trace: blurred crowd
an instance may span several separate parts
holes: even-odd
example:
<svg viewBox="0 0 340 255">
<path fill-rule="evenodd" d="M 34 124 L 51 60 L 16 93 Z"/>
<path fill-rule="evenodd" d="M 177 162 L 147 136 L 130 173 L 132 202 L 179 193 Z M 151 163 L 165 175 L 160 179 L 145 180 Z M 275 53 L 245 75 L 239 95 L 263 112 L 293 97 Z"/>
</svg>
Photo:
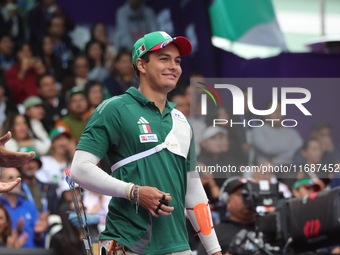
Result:
<svg viewBox="0 0 340 255">
<path fill-rule="evenodd" d="M 116 46 L 109 39 L 107 26 L 102 23 L 93 24 L 89 31 L 91 36 L 83 49 L 77 48 L 69 35 L 76 25 L 67 12 L 54 0 L 0 0 L 0 132 L 2 136 L 11 130 L 12 138 L 6 145 L 8 149 L 21 152 L 36 151 L 36 157 L 19 168 L 2 168 L 0 182 L 10 182 L 21 176 L 23 182 L 12 191 L 4 194 L 0 197 L 0 246 L 19 248 L 24 247 L 37 247 L 54 248 L 58 255 L 69 254 L 85 254 L 81 237 L 68 184 L 65 181 L 64 169 L 69 169 L 75 151 L 76 145 L 93 111 L 105 99 L 122 94 L 131 86 L 138 87 L 139 81 L 132 66 L 131 47 L 136 40 L 146 33 L 157 30 L 155 16 L 151 8 L 140 0 L 128 0 L 116 13 Z M 180 80 L 176 89 L 169 94 L 169 101 L 178 102 L 176 108 L 189 118 L 195 133 L 195 142 L 199 165 L 203 167 L 213 165 L 231 165 L 238 168 L 248 165 L 290 165 L 340 164 L 340 153 L 332 141 L 332 127 L 330 123 L 319 121 L 312 126 L 308 139 L 304 141 L 299 133 L 293 128 L 266 125 L 262 128 L 220 126 L 212 129 L 210 118 L 231 120 L 230 110 L 222 106 L 205 119 L 196 112 L 200 105 L 190 105 L 196 92 L 190 91 L 190 78 L 205 78 L 200 74 L 194 72 L 191 76 Z M 280 183 L 280 188 L 285 197 L 302 196 L 308 193 L 334 187 L 340 184 L 335 174 L 329 171 L 327 175 L 322 177 L 311 174 L 300 173 L 290 179 L 272 174 L 262 175 L 250 173 L 246 177 L 254 180 L 265 179 Z M 82 195 L 82 209 L 88 213 L 92 236 L 98 237 L 98 233 L 104 228 L 109 198 L 77 187 L 77 191 Z M 225 180 L 237 174 L 229 172 L 223 173 L 212 173 L 208 171 L 201 173 L 203 185 L 208 195 L 215 224 L 219 223 L 226 212 L 220 212 L 219 198 L 220 190 Z M 110 168 L 107 159 L 103 158 L 99 165 L 110 174 Z M 237 122 L 254 118 L 245 105 L 246 113 Z M 279 107 L 269 118 L 278 119 L 282 118 Z M 196 250 L 198 242 L 191 240 L 192 249 Z"/>
</svg>

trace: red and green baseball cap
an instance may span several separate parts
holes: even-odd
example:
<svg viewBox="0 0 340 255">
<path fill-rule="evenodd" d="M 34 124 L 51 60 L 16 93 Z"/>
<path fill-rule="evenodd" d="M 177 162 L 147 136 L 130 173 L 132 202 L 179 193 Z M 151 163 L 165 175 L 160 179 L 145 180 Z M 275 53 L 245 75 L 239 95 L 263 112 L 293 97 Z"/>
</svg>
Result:
<svg viewBox="0 0 340 255">
<path fill-rule="evenodd" d="M 187 38 L 182 36 L 172 37 L 165 32 L 161 31 L 158 31 L 146 34 L 143 38 L 141 38 L 134 44 L 132 52 L 132 61 L 134 66 L 136 66 L 136 60 L 142 56 L 149 51 L 155 51 L 163 48 L 172 43 L 176 44 L 179 50 L 181 57 L 186 56 L 190 54 L 192 49 L 192 46 L 190 42 Z"/>
</svg>

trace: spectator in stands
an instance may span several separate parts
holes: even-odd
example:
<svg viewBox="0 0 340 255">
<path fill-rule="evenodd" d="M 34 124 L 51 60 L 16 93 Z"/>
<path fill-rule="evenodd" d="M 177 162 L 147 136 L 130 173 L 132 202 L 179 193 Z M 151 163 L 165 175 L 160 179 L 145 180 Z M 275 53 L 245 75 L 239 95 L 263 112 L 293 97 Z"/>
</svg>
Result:
<svg viewBox="0 0 340 255">
<path fill-rule="evenodd" d="M 44 232 L 46 231 L 48 224 L 47 217 L 47 213 L 41 214 L 40 215 L 34 204 L 25 199 L 20 191 L 21 187 L 21 183 L 13 189 L 13 191 L 7 193 L 3 193 L 0 198 L 0 202 L 4 204 L 9 213 L 11 217 L 12 223 L 12 227 L 17 225 L 18 221 L 22 221 L 24 222 L 18 225 L 23 225 L 23 231 L 27 233 L 28 235 L 26 242 L 22 247 L 27 248 L 39 247 L 43 247 L 44 237 Z M 1 173 L 1 182 L 9 182 L 14 180 L 20 176 L 19 170 L 15 168 L 4 168 Z M 20 232 L 22 230 L 16 229 Z"/>
<path fill-rule="evenodd" d="M 68 202 L 63 204 L 60 209 L 60 214 L 62 221 L 62 229 L 53 236 L 50 243 L 50 248 L 55 250 L 55 254 L 62 255 L 70 255 L 68 254 L 77 255 L 86 255 L 87 253 L 83 242 L 83 238 L 80 230 L 78 221 L 77 217 L 74 212 L 70 214 L 70 211 L 74 211 L 74 207 L 72 202 Z M 88 224 L 93 222 L 88 216 Z M 96 217 L 96 222 L 94 223 L 98 223 L 98 217 Z"/>
<path fill-rule="evenodd" d="M 137 88 L 139 85 L 139 80 L 135 74 L 135 72 L 132 66 L 132 62 L 131 51 L 127 50 L 120 50 L 117 55 L 114 62 L 114 67 L 109 77 L 103 81 L 109 93 L 113 96 L 120 95 L 124 93 L 127 89 L 133 86 Z"/>
<path fill-rule="evenodd" d="M 65 98 L 66 94 L 66 92 L 70 90 L 71 88 L 76 87 L 80 89 L 84 89 L 85 85 L 88 81 L 87 77 L 90 69 L 89 64 L 88 58 L 84 55 L 78 55 L 74 61 L 73 68 L 73 75 L 65 79 L 62 84 L 62 88 L 60 94 L 62 98 Z"/>
<path fill-rule="evenodd" d="M 89 60 L 89 64 L 90 70 L 87 76 L 88 80 L 94 80 L 98 82 L 101 82 L 109 76 L 109 72 L 107 68 L 106 69 L 105 61 L 104 48 L 100 42 L 95 40 L 91 40 L 86 44 L 85 49 L 85 53 L 87 56 Z"/>
<path fill-rule="evenodd" d="M 200 169 L 200 172 L 207 172 L 208 167 L 219 165 L 221 168 L 230 166 L 238 169 L 239 165 L 237 163 L 234 158 L 232 158 L 229 152 L 229 144 L 228 133 L 226 129 L 216 126 L 217 127 L 210 126 L 204 130 L 202 136 L 201 147 L 201 151 L 197 159 L 199 163 L 203 163 L 206 167 L 205 169 Z M 225 172 L 217 171 L 213 173 L 213 175 L 218 186 L 221 187 L 226 178 L 232 176 L 232 172 L 230 171 Z"/>
<path fill-rule="evenodd" d="M 15 103 L 13 102 L 10 91 L 5 80 L 2 78 L 0 78 L 0 131 L 3 124 L 6 119 L 6 115 L 7 116 L 10 114 L 18 113 L 18 110 Z"/>
<path fill-rule="evenodd" d="M 0 34 L 0 75 L 2 75 L 2 74 L 13 66 L 15 62 L 15 60 L 12 54 L 12 50 L 13 46 L 12 38 L 7 34 Z"/>
<path fill-rule="evenodd" d="M 38 154 L 30 147 L 22 147 L 17 151 L 22 152 L 29 152 L 33 151 L 35 153 L 35 157 L 20 167 L 19 170 L 22 176 L 22 188 L 28 199 L 28 200 L 34 204 L 40 213 L 47 213 L 45 212 L 57 213 L 58 202 L 56 193 L 56 189 L 57 185 L 42 183 L 36 176 L 37 171 L 42 167 L 42 163 Z"/>
<path fill-rule="evenodd" d="M 25 42 L 18 45 L 15 50 L 16 63 L 9 69 L 4 73 L 4 75 L 9 86 L 15 102 L 21 104 L 22 104 L 25 99 L 30 96 L 38 96 L 38 89 L 36 83 L 37 77 L 41 74 L 45 73 L 46 69 L 40 60 L 33 57 L 31 46 L 26 42 Z"/>
<path fill-rule="evenodd" d="M 47 32 L 51 37 L 53 41 L 53 47 L 54 53 L 61 61 L 61 65 L 63 72 L 67 75 L 71 74 L 71 69 L 74 58 L 81 52 L 78 48 L 73 45 L 71 40 L 66 33 L 65 26 L 65 20 L 63 16 L 57 15 L 52 15 L 48 21 L 47 28 Z"/>
<path fill-rule="evenodd" d="M 214 106 L 213 108 L 209 109 L 209 115 L 206 116 L 206 122 L 207 126 L 214 124 L 214 119 L 219 119 L 228 122 L 219 126 L 226 129 L 228 131 L 228 135 L 230 143 L 230 152 L 233 158 L 241 165 L 248 165 L 248 160 L 246 151 L 242 148 L 244 141 L 242 138 L 242 133 L 244 132 L 244 128 L 240 125 L 235 125 L 231 126 L 230 123 L 232 118 L 228 111 L 226 107 L 221 105 L 218 107 Z M 196 140 L 196 135 L 195 138 Z"/>
<path fill-rule="evenodd" d="M 184 83 L 182 83 L 182 80 L 178 80 L 180 81 L 178 82 L 175 89 L 168 93 L 168 100 L 172 102 L 176 102 L 177 104 L 175 107 L 176 109 L 180 111 L 188 118 L 190 117 L 190 99 L 186 94 L 186 89 L 187 85 Z"/>
<path fill-rule="evenodd" d="M 117 28 L 116 32 L 117 42 L 118 49 L 129 48 L 130 50 L 135 42 L 146 34 L 152 32 L 157 31 L 157 23 L 154 11 L 150 7 L 146 6 L 143 0 L 127 0 L 125 4 L 118 9 L 116 15 L 116 22 Z"/>
<path fill-rule="evenodd" d="M 328 174 L 332 172 L 327 173 L 325 170 L 325 166 L 328 171 L 328 165 L 326 162 L 322 162 L 322 156 L 323 152 L 321 144 L 316 138 L 310 138 L 305 140 L 301 148 L 301 154 L 303 158 L 303 161 L 295 164 L 303 167 L 301 168 L 306 172 L 299 172 L 296 179 L 308 178 L 312 178 L 314 182 L 318 183 L 322 190 L 324 188 L 331 182 Z M 319 171 L 320 169 L 324 169 L 323 171 Z"/>
<path fill-rule="evenodd" d="M 86 94 L 89 105 L 89 110 L 91 114 L 96 108 L 104 99 L 104 93 L 103 88 L 101 84 L 95 81 L 89 81 L 85 86 L 85 94 Z"/>
<path fill-rule="evenodd" d="M 254 128 L 252 130 L 252 145 L 254 149 L 257 162 L 261 162 L 266 161 L 271 162 L 275 165 L 283 165 L 292 164 L 293 156 L 296 150 L 300 148 L 303 142 L 300 135 L 294 128 L 286 127 L 281 127 L 281 121 L 283 118 L 281 114 L 281 106 L 279 102 L 276 109 L 272 114 L 266 116 L 266 119 L 274 119 L 275 121 L 270 122 L 266 121 L 262 127 Z M 268 110 L 271 107 L 272 103 L 271 101 L 270 103 L 266 105 Z"/>
<path fill-rule="evenodd" d="M 334 172 L 332 178 L 331 177 L 330 187 L 333 188 L 340 186 L 340 170 L 339 172 L 340 166 L 340 161 L 338 162 L 334 165 L 334 168 L 336 172 Z"/>
<path fill-rule="evenodd" d="M 37 6 L 30 11 L 29 16 L 30 40 L 33 43 L 37 43 L 39 39 L 46 33 L 46 27 L 48 27 L 48 22 L 52 17 L 54 15 L 60 15 L 65 21 L 65 33 L 67 33 L 74 29 L 75 25 L 71 18 L 68 14 L 63 8 L 56 4 L 57 0 L 42 0 Z"/>
<path fill-rule="evenodd" d="M 74 206 L 72 204 L 73 203 L 71 191 L 69 186 L 67 182 L 65 181 L 60 183 L 60 188 L 59 186 L 61 196 L 59 202 L 59 208 L 60 210 L 66 203 L 66 206 Z M 75 192 L 77 197 L 79 198 L 81 193 L 85 191 L 84 190 L 76 184 L 75 187 Z M 71 203 L 71 205 L 69 204 Z"/>
<path fill-rule="evenodd" d="M 61 58 L 57 57 L 57 56 L 54 51 L 53 40 L 51 36 L 49 35 L 44 35 L 38 42 L 36 50 L 37 54 L 41 59 L 46 69 L 47 73 L 53 76 L 60 84 L 64 78 L 68 75 L 66 71 L 62 68 L 62 65 Z"/>
<path fill-rule="evenodd" d="M 47 131 L 44 126 L 42 122 L 43 119 L 45 115 L 45 110 L 43 102 L 41 98 L 36 96 L 31 96 L 33 97 L 28 97 L 24 102 L 23 104 L 25 108 L 25 112 L 26 118 L 29 122 L 29 126 L 31 127 L 31 131 L 33 132 L 34 136 L 43 141 L 48 145 L 50 145 L 50 140 Z"/>
<path fill-rule="evenodd" d="M 66 98 L 67 98 L 68 110 L 68 114 L 64 117 L 58 122 L 56 124 L 57 127 L 64 127 L 67 131 L 71 133 L 71 137 L 74 141 L 78 142 L 82 133 L 85 128 L 87 121 L 90 116 L 88 109 L 88 102 L 84 91 L 76 87 L 68 91 Z"/>
<path fill-rule="evenodd" d="M 107 63 L 105 65 L 108 70 L 111 70 L 114 58 L 115 58 L 117 54 L 117 50 L 116 49 L 110 42 L 108 36 L 108 32 L 106 27 L 103 23 L 99 22 L 97 22 L 92 26 L 91 31 L 91 40 L 96 40 L 100 42 L 104 48 L 105 63 Z"/>
<path fill-rule="evenodd" d="M 228 254 L 230 246 L 233 240 L 237 233 L 243 229 L 254 232 L 255 228 L 256 212 L 247 207 L 246 206 L 243 201 L 242 194 L 242 188 L 244 184 L 248 182 L 246 179 L 235 176 L 225 181 L 221 191 L 220 198 L 221 203 L 225 205 L 227 209 L 227 213 L 226 217 L 222 218 L 221 223 L 215 227 L 216 234 L 220 245 L 222 249 L 222 254 Z M 202 255 L 206 254 L 205 249 L 201 243 L 197 250 L 197 254 Z M 251 254 L 250 251 L 254 251 L 255 246 L 250 244 L 246 247 L 249 249 L 249 254 Z"/>
<path fill-rule="evenodd" d="M 3 126 L 3 136 L 8 132 L 6 131 L 11 131 L 12 135 L 12 139 L 6 143 L 6 148 L 13 151 L 17 151 L 21 147 L 26 146 L 33 147 L 35 151 L 36 151 L 41 155 L 45 155 L 48 151 L 50 147 L 50 144 L 46 144 L 45 142 L 40 140 L 33 136 L 28 123 L 24 115 L 18 114 L 10 114 L 7 118 Z"/>
<path fill-rule="evenodd" d="M 53 76 L 49 74 L 45 74 L 38 77 L 37 82 L 39 94 L 45 106 L 45 115 L 42 121 L 47 131 L 50 132 L 54 127 L 56 122 L 60 120 L 67 113 L 66 104 L 64 98 L 59 96 L 58 89 L 55 80 Z"/>
<path fill-rule="evenodd" d="M 17 12 L 17 5 L 16 5 L 14 0 L 2 0 L 0 3 L 0 34 L 6 34 L 10 35 L 13 40 L 19 42 L 23 41 L 25 36 L 25 31 L 22 18 Z"/>
<path fill-rule="evenodd" d="M 333 164 L 340 161 L 340 150 L 336 149 L 332 140 L 332 126 L 330 123 L 323 121 L 316 121 L 312 126 L 311 137 L 312 137 L 318 140 L 321 146 L 322 154 L 322 161 L 325 163 L 333 163 Z"/>
<path fill-rule="evenodd" d="M 71 137 L 70 133 L 66 131 L 65 127 L 58 127 L 53 129 L 50 133 L 50 138 L 52 142 L 51 148 L 47 156 L 41 156 L 42 166 L 37 172 L 36 176 L 39 180 L 45 183 L 57 185 L 58 187 L 56 191 L 59 199 L 61 196 L 61 188 L 65 182 L 65 178 L 64 169 L 69 169 L 71 165 L 72 158 L 75 151 L 75 142 L 71 141 Z"/>
<path fill-rule="evenodd" d="M 28 234 L 23 232 L 20 236 L 17 230 L 18 228 L 12 230 L 12 225 L 11 218 L 4 204 L 0 203 L 0 247 L 15 248 L 21 248 L 25 243 L 28 236 Z"/>
<path fill-rule="evenodd" d="M 304 179 L 297 180 L 294 184 L 292 188 L 293 195 L 296 197 L 303 197 L 312 193 L 320 191 L 322 189 L 319 184 L 308 178 L 304 178 Z"/>
<path fill-rule="evenodd" d="M 100 220 L 98 227 L 99 232 L 103 231 L 105 228 L 106 216 L 108 212 L 108 205 L 111 199 L 111 197 L 89 191 L 85 191 L 84 194 L 84 205 L 86 209 L 86 213 L 93 214 L 95 214 L 99 216 Z"/>
<path fill-rule="evenodd" d="M 330 123 L 323 121 L 318 120 L 320 121 L 317 121 L 312 125 L 310 137 L 313 139 L 318 141 L 321 149 L 321 153 L 322 157 L 321 158 L 320 163 L 325 164 L 333 164 L 340 161 L 340 150 L 336 149 L 332 140 L 332 127 Z M 302 154 L 302 151 L 300 147 L 295 154 L 294 157 L 294 164 L 304 164 L 305 160 Z"/>
</svg>

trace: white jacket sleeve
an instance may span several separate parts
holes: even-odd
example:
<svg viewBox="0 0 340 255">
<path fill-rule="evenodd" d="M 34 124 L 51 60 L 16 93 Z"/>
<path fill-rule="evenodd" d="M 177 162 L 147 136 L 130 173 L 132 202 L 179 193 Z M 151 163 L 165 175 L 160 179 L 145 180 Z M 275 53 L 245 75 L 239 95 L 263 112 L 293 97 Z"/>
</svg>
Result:
<svg viewBox="0 0 340 255">
<path fill-rule="evenodd" d="M 97 164 L 100 160 L 98 156 L 88 152 L 80 150 L 76 150 L 71 167 L 71 180 L 78 184 L 82 187 L 91 191 L 101 194 L 115 197 L 119 197 L 126 198 L 126 191 L 130 192 L 133 186 L 128 183 L 124 182 L 109 175 L 107 173 L 97 166 Z"/>
<path fill-rule="evenodd" d="M 202 203 L 208 203 L 208 199 L 204 190 L 198 173 L 194 171 L 187 172 L 187 191 L 185 200 L 186 208 L 194 208 L 197 204 Z M 193 210 L 187 210 L 188 215 L 191 223 L 198 234 L 199 237 L 206 250 L 209 255 L 213 254 L 221 250 L 214 228 L 209 235 L 203 235 L 199 230 L 199 226 L 195 214 Z M 210 212 L 210 208 L 208 207 L 208 208 Z"/>
</svg>

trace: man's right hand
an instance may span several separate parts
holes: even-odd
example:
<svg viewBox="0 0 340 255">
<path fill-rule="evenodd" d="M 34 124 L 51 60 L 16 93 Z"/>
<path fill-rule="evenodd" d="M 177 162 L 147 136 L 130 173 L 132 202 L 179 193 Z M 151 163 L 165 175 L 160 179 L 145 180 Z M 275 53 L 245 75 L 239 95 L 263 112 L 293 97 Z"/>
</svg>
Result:
<svg viewBox="0 0 340 255">
<path fill-rule="evenodd" d="M 165 199 L 163 199 L 169 202 L 172 200 L 171 194 L 163 192 L 154 187 L 144 186 L 139 186 L 139 204 L 150 212 L 151 215 L 155 217 L 159 217 L 160 215 L 165 216 L 169 216 L 171 213 L 175 208 L 161 203 L 160 200 L 162 200 L 163 196 L 164 195 L 165 195 Z M 135 187 L 134 187 L 131 192 L 132 194 L 131 198 L 134 199 L 134 193 Z M 158 206 L 160 209 L 157 210 Z"/>
</svg>

